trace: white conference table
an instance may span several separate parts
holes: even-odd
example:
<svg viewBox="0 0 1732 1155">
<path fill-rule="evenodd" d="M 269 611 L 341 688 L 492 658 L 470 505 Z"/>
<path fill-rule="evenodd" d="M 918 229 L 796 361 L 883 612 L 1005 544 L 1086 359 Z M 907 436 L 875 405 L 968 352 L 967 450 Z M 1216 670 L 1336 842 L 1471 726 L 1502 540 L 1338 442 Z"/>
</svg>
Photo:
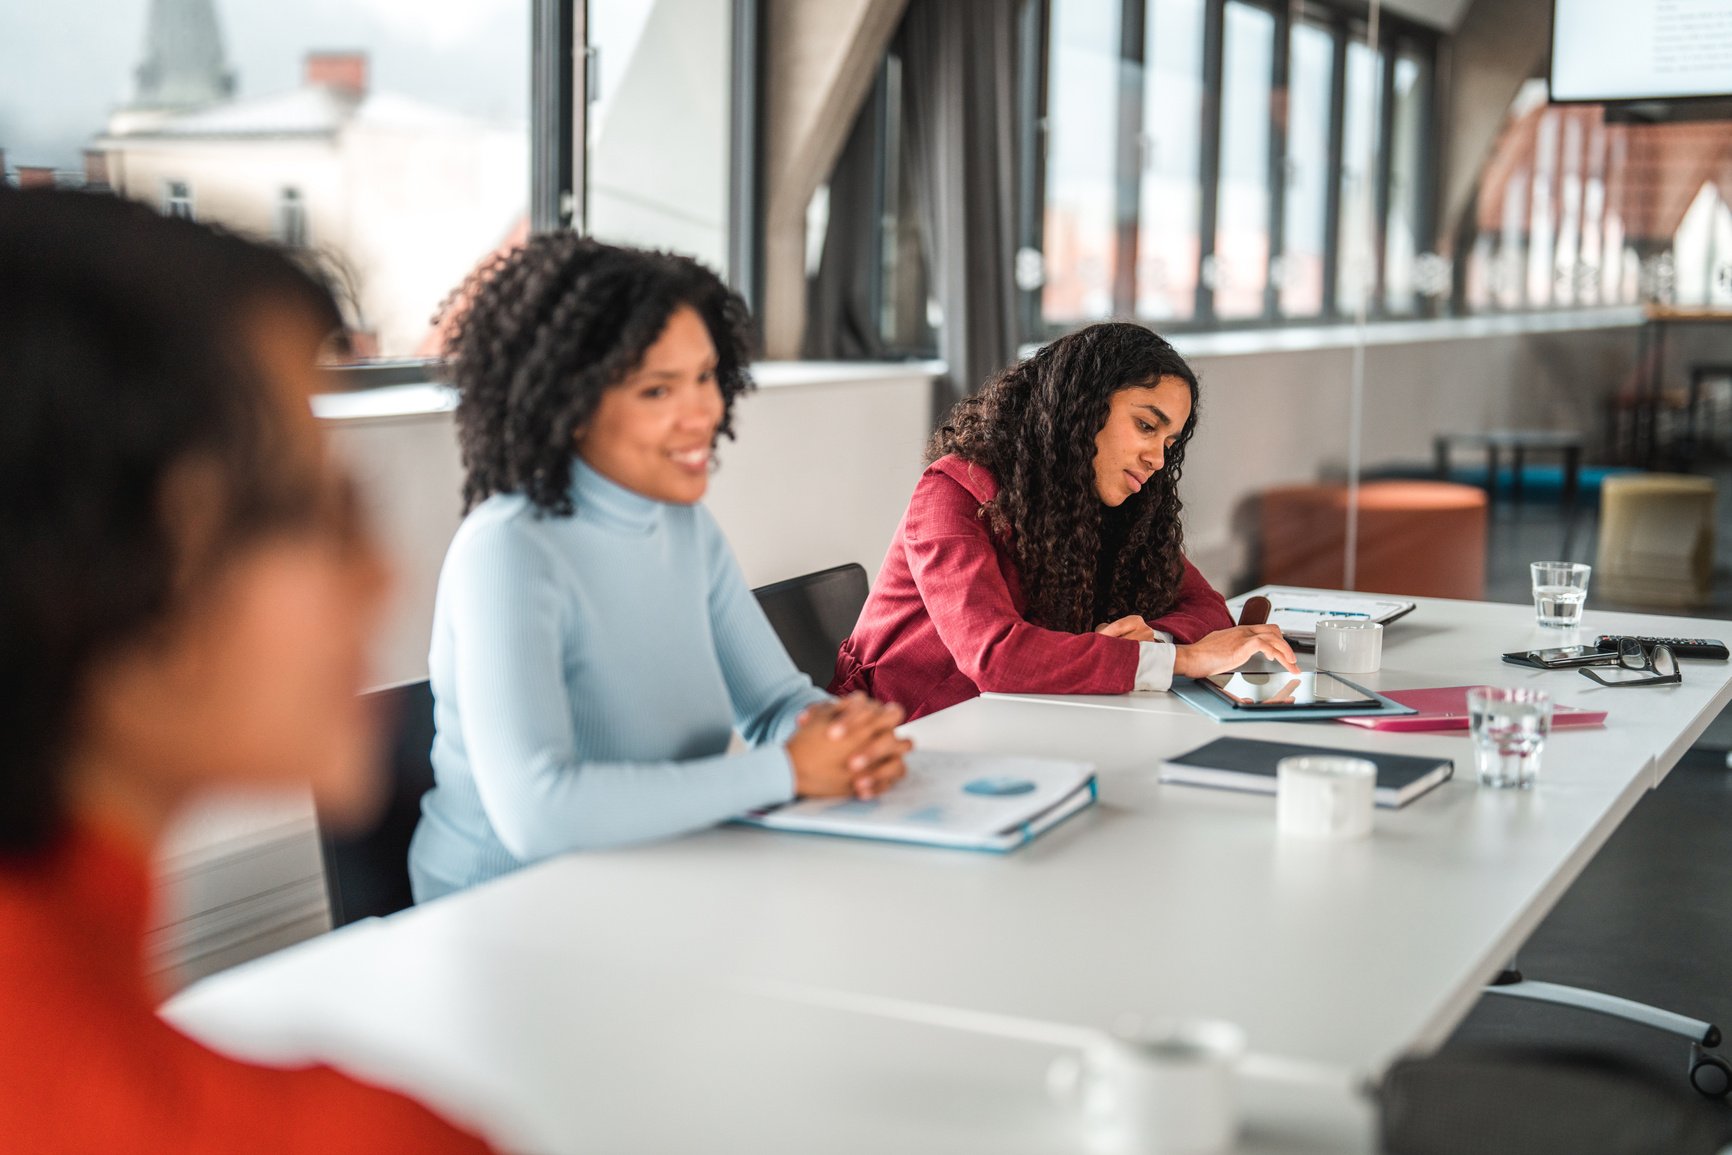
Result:
<svg viewBox="0 0 1732 1155">
<path fill-rule="evenodd" d="M 1382 734 L 1329 723 L 1215 724 L 1167 695 L 1058 699 L 983 697 L 910 724 L 907 731 L 926 748 L 1080 757 L 1098 764 L 1101 802 L 1018 852 L 1001 856 L 724 828 L 653 846 L 563 857 L 419 909 L 339 933 L 203 983 L 175 1002 L 171 1015 L 204 1039 L 260 1055 L 325 1057 L 460 1108 L 466 1104 L 528 1150 L 656 1149 L 628 1142 L 652 1084 L 684 1144 L 730 1150 L 733 1119 L 759 1150 L 799 1150 L 817 1121 L 858 1128 L 861 1150 L 1074 1149 L 1078 1133 L 1039 1093 L 1037 1074 L 1074 1028 L 1105 1028 L 1123 1013 L 1227 1018 L 1243 1027 L 1264 1070 L 1292 1062 L 1318 1079 L 1309 1101 L 1329 1118 L 1334 1147 L 1366 1149 L 1365 1118 L 1334 1101 L 1398 1057 L 1438 1045 L 1645 791 L 1657 783 L 1732 696 L 1732 665 L 1689 661 L 1680 687 L 1602 689 L 1573 671 L 1532 671 L 1501 663 L 1499 653 L 1561 642 L 1526 607 L 1428 600 L 1387 630 L 1379 689 L 1483 683 L 1543 685 L 1561 702 L 1610 710 L 1607 728 L 1554 731 L 1535 790 L 1511 793 L 1477 788 L 1466 733 Z M 1373 837 L 1357 843 L 1306 843 L 1276 838 L 1271 798 L 1156 783 L 1161 759 L 1227 734 L 1363 749 L 1447 754 L 1458 777 L 1400 811 L 1379 811 Z M 1275 1083 L 1251 1088 L 1249 1150 L 1308 1150 L 1304 1123 Z M 1583 631 L 1732 637 L 1732 623 L 1590 612 Z M 872 1089 L 872 1106 L 808 1108 L 807 1074 Z M 722 1081 L 779 1086 L 751 1112 L 716 1105 L 711 1063 L 731 1068 Z M 910 1070 L 937 1081 L 933 1099 L 889 1093 Z M 994 1104 L 965 1128 L 938 1104 Z M 529 1081 L 489 1080 L 472 1049 Z M 591 1102 L 572 1088 L 593 1076 L 604 1093 Z M 557 1067 L 539 1083 L 519 1068 Z"/>
</svg>

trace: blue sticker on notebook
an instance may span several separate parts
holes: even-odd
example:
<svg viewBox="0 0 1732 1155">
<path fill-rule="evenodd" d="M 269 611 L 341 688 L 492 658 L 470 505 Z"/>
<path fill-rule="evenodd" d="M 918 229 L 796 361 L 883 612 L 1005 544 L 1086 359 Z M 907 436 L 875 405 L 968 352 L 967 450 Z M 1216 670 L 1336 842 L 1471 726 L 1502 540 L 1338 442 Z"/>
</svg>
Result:
<svg viewBox="0 0 1732 1155">
<path fill-rule="evenodd" d="M 977 795 L 994 796 L 1010 796 L 1028 793 L 1036 790 L 1036 784 L 1030 780 L 1012 777 L 991 777 L 973 780 L 962 787 L 965 792 Z"/>
</svg>

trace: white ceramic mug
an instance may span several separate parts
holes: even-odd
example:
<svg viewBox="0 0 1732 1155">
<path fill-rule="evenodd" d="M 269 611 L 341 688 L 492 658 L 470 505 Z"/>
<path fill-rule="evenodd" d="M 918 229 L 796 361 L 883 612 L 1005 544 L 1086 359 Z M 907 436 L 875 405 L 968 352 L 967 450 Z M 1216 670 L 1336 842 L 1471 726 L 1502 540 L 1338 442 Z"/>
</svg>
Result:
<svg viewBox="0 0 1732 1155">
<path fill-rule="evenodd" d="M 1356 619 L 1322 619 L 1316 624 L 1315 639 L 1316 668 L 1320 671 L 1347 673 L 1370 673 L 1380 668 L 1383 626 L 1379 623 Z"/>
<path fill-rule="evenodd" d="M 1375 764 L 1365 759 L 1325 755 L 1284 758 L 1277 763 L 1277 826 L 1281 834 L 1312 838 L 1352 839 L 1368 836 L 1372 830 L 1376 773 Z"/>
<path fill-rule="evenodd" d="M 1062 1056 L 1049 1069 L 1048 1084 L 1053 1096 L 1081 1111 L 1089 1148 L 1099 1152 L 1152 1155 L 1210 1155 L 1230 1148 L 1238 1133 L 1238 1120 L 1234 1094 L 1235 1069 L 1245 1050 L 1244 1032 L 1232 1024 L 1215 1020 L 1144 1020 L 1129 1016 L 1082 1054 Z"/>
</svg>

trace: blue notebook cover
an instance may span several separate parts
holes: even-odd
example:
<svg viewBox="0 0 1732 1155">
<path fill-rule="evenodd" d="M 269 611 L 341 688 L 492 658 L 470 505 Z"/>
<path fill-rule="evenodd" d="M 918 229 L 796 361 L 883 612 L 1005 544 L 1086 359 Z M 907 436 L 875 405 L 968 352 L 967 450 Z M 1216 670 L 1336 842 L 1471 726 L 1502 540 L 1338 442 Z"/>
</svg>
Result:
<svg viewBox="0 0 1732 1155">
<path fill-rule="evenodd" d="M 1289 721 L 1326 720 L 1344 717 L 1369 717 L 1413 714 L 1417 712 L 1413 707 L 1405 706 L 1346 678 L 1340 679 L 1379 701 L 1378 707 L 1347 708 L 1243 709 L 1233 705 L 1191 679 L 1176 677 L 1170 691 L 1195 710 L 1219 722 Z"/>
</svg>

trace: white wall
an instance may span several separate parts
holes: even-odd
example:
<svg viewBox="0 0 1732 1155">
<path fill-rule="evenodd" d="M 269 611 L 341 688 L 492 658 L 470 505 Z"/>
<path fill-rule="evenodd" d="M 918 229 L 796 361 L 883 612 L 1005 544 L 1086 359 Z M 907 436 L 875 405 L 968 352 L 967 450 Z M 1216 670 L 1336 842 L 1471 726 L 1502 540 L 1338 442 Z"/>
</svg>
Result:
<svg viewBox="0 0 1732 1155">
<path fill-rule="evenodd" d="M 735 415 L 736 441 L 723 443 L 707 503 L 727 534 L 750 584 L 758 585 L 847 562 L 860 562 L 874 575 L 920 471 L 931 406 L 934 364 L 855 366 L 781 363 L 755 369 L 760 388 L 739 401 Z M 394 563 L 398 590 L 379 644 L 375 678 L 382 684 L 424 678 L 432 607 L 439 566 L 460 518 L 462 476 L 449 393 L 429 387 L 414 386 L 362 395 L 320 398 L 317 408 L 335 451 L 352 467 Z"/>
<path fill-rule="evenodd" d="M 858 562 L 874 577 L 922 468 L 923 447 L 929 433 L 935 366 L 842 367 L 785 363 L 759 368 L 760 389 L 740 401 L 735 419 L 738 441 L 719 450 L 720 465 L 706 502 L 724 529 L 750 584 L 756 586 L 844 563 Z"/>
<path fill-rule="evenodd" d="M 333 448 L 351 467 L 393 564 L 394 593 L 375 653 L 374 679 L 378 685 L 425 679 L 432 607 L 439 566 L 461 518 L 462 472 L 448 398 L 439 407 L 390 415 L 329 417 L 324 420 Z"/>
</svg>

